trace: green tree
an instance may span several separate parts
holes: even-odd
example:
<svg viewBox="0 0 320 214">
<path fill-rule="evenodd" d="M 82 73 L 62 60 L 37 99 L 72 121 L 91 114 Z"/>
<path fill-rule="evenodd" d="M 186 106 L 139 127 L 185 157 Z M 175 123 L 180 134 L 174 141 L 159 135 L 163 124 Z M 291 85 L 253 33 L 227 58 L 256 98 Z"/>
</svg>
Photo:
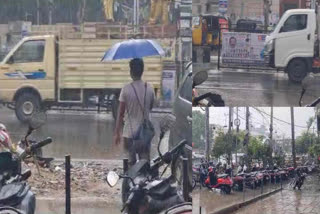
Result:
<svg viewBox="0 0 320 214">
<path fill-rule="evenodd" d="M 309 152 L 309 148 L 317 141 L 317 136 L 315 134 L 307 132 L 303 132 L 301 136 L 297 137 L 296 142 L 296 153 L 299 154 L 307 154 Z"/>
<path fill-rule="evenodd" d="M 221 130 L 223 129 L 217 130 L 216 135 L 214 138 L 213 146 L 212 151 L 212 155 L 217 158 L 221 157 L 221 156 L 225 157 L 229 162 L 231 158 L 231 154 L 235 152 L 237 147 L 237 151 L 240 152 L 243 150 L 243 142 L 245 134 L 245 132 L 241 131 L 238 134 L 234 131 L 230 133 L 225 134 L 223 130 Z"/>
</svg>

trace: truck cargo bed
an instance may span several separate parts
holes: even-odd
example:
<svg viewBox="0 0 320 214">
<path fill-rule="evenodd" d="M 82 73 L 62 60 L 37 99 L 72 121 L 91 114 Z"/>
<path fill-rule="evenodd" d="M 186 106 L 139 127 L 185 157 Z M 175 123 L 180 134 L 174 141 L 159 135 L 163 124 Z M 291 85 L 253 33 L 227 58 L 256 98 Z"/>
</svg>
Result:
<svg viewBox="0 0 320 214">
<path fill-rule="evenodd" d="M 86 89 L 97 89 L 108 88 L 113 89 L 122 88 L 127 83 L 131 81 L 129 70 L 129 60 L 120 60 L 109 62 L 100 62 L 105 52 L 114 44 L 122 40 L 108 40 L 86 39 L 79 39 L 77 40 L 59 40 L 59 89 L 65 89 L 77 88 Z M 152 84 L 156 88 L 160 88 L 161 82 L 163 65 L 161 57 L 147 57 L 149 58 L 144 58 L 145 68 L 143 79 Z"/>
</svg>

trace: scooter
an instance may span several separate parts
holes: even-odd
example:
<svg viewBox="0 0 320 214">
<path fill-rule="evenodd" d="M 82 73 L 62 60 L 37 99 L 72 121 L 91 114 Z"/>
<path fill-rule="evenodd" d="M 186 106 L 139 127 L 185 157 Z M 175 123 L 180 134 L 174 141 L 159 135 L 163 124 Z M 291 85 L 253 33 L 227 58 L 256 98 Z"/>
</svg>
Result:
<svg viewBox="0 0 320 214">
<path fill-rule="evenodd" d="M 47 145 L 51 143 L 53 139 L 49 138 L 42 141 L 38 142 L 28 140 L 28 136 L 42 124 L 38 125 L 34 122 L 32 120 L 29 124 L 29 129 L 27 134 L 24 139 L 19 142 L 17 146 L 17 153 L 13 154 L 9 152 L 0 153 L 0 213 L 14 213 L 33 214 L 35 213 L 36 199 L 34 194 L 31 190 L 31 188 L 27 182 L 28 179 L 31 175 L 31 170 L 22 171 L 21 163 L 32 156 L 36 162 L 35 154 L 40 151 L 42 147 Z"/>
<path fill-rule="evenodd" d="M 215 175 L 215 173 L 214 171 L 209 169 L 209 171 L 207 179 L 206 178 L 205 183 L 208 188 L 212 190 L 220 190 L 221 193 L 226 194 L 230 194 L 233 185 L 233 181 L 232 180 L 228 174 L 223 174 Z"/>
<path fill-rule="evenodd" d="M 140 160 L 127 170 L 125 169 L 123 174 L 119 174 L 113 171 L 109 172 L 106 180 L 110 187 L 114 187 L 120 179 L 123 179 L 123 184 L 128 184 L 128 189 L 122 187 L 123 197 L 123 207 L 120 211 L 124 214 L 145 214 L 149 213 L 160 214 L 178 214 L 183 213 L 188 214 L 192 214 L 192 205 L 190 196 L 188 176 L 188 168 L 187 161 L 184 150 L 186 149 L 190 149 L 186 140 L 181 141 L 179 144 L 163 155 L 160 151 L 160 146 L 165 130 L 161 129 L 160 140 L 158 144 L 158 151 L 159 157 L 154 159 L 151 164 L 146 160 Z M 182 185 L 177 185 L 177 179 L 173 172 L 167 177 L 163 178 L 166 169 L 180 158 L 183 160 L 182 173 Z M 161 166 L 165 166 L 164 170 L 159 176 L 159 171 Z"/>
</svg>

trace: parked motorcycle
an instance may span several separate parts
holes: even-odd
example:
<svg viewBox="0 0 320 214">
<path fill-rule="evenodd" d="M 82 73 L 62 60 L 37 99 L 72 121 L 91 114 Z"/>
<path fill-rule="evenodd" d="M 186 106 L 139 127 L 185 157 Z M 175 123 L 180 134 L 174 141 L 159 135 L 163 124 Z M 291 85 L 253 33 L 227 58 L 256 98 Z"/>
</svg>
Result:
<svg viewBox="0 0 320 214">
<path fill-rule="evenodd" d="M 37 153 L 41 152 L 41 148 L 51 143 L 53 139 L 49 138 L 42 141 L 38 142 L 28 140 L 28 137 L 32 134 L 34 130 L 38 129 L 45 121 L 40 121 L 38 116 L 34 116 L 29 123 L 29 128 L 27 133 L 23 140 L 18 143 L 16 147 L 16 153 L 4 152 L 0 153 L 0 213 L 14 213 L 33 214 L 35 213 L 36 199 L 34 194 L 31 190 L 31 188 L 27 182 L 28 178 L 32 175 L 30 170 L 22 171 L 22 162 L 29 158 L 33 158 L 36 164 L 38 160 L 36 156 Z"/>
<path fill-rule="evenodd" d="M 230 194 L 233 184 L 233 182 L 231 178 L 228 174 L 220 174 L 216 175 L 216 173 L 214 169 L 212 168 L 210 169 L 209 170 L 208 177 L 206 178 L 205 183 L 208 188 L 212 190 L 220 190 L 221 193 L 226 194 Z"/>
<path fill-rule="evenodd" d="M 217 107 L 221 107 L 225 106 L 225 103 L 221 96 L 222 95 L 211 93 L 211 92 L 203 94 L 204 95 L 198 95 L 198 93 L 195 87 L 201 84 L 207 80 L 208 79 L 208 75 L 207 71 L 198 71 L 194 76 L 193 81 L 192 102 L 193 106 L 206 106 L 210 107 L 213 106 Z"/>
<path fill-rule="evenodd" d="M 123 195 L 123 207 L 121 212 L 127 214 L 145 214 L 150 213 L 177 214 L 181 213 L 190 214 L 192 213 L 192 207 L 189 188 L 188 167 L 186 157 L 184 150 L 188 145 L 186 140 L 181 141 L 179 144 L 163 155 L 160 151 L 160 146 L 163 137 L 168 127 L 164 128 L 161 126 L 160 140 L 158 144 L 158 151 L 159 157 L 155 158 L 150 165 L 147 160 L 140 160 L 128 170 L 124 170 L 124 174 L 118 174 L 113 171 L 109 172 L 106 179 L 109 186 L 114 187 L 119 180 L 119 179 L 123 179 L 123 184 L 128 183 L 128 189 L 122 189 Z M 171 172 L 169 176 L 164 178 L 162 177 L 164 174 L 167 167 L 174 163 L 179 158 L 183 159 L 182 174 L 182 186 L 177 185 L 177 177 Z M 160 176 L 159 172 L 161 167 L 166 167 Z M 166 125 L 168 122 L 164 122 Z"/>
<path fill-rule="evenodd" d="M 232 188 L 237 191 L 243 191 L 243 188 L 244 180 L 243 176 L 237 175 L 236 175 L 231 179 L 233 180 L 233 184 Z"/>
</svg>

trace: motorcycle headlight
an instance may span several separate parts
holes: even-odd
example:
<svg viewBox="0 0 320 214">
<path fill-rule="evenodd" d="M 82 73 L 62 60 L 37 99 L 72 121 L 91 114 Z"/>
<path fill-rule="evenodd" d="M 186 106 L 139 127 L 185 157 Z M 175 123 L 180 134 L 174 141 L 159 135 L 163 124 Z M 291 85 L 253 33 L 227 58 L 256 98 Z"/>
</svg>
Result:
<svg viewBox="0 0 320 214">
<path fill-rule="evenodd" d="M 274 39 L 270 40 L 266 45 L 265 48 L 265 52 L 268 53 L 272 52 L 274 48 Z"/>
</svg>

